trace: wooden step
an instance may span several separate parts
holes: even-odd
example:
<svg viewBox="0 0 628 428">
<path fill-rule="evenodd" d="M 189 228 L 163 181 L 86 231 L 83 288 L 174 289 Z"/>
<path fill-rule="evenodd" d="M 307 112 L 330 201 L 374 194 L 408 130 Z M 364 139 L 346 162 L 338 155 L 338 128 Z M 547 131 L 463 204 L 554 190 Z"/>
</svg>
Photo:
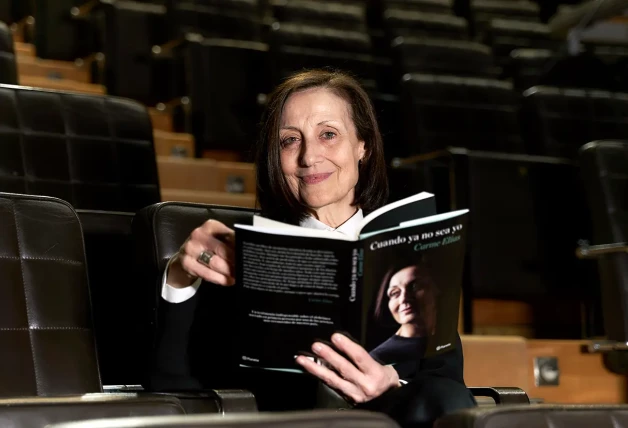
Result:
<svg viewBox="0 0 628 428">
<path fill-rule="evenodd" d="M 158 130 L 169 132 L 174 132 L 172 115 L 163 111 L 161 111 L 151 107 L 152 108 L 148 108 L 152 123 L 153 129 Z"/>
<path fill-rule="evenodd" d="M 73 62 L 40 59 L 35 57 L 23 56 L 18 56 L 17 60 L 18 76 L 31 76 L 44 77 L 54 79 L 60 79 L 71 80 L 82 83 L 91 83 L 91 78 L 90 71 L 84 67 L 77 67 Z"/>
<path fill-rule="evenodd" d="M 161 187 L 161 197 L 162 201 L 170 201 L 187 202 L 208 204 L 249 208 L 255 208 L 256 199 L 254 194 L 250 194 L 246 193 L 242 194 L 224 192 L 210 191 L 201 191 L 178 189 L 170 189 Z"/>
<path fill-rule="evenodd" d="M 604 365 L 603 356 L 598 353 L 594 354 L 583 352 L 582 347 L 588 342 L 576 340 L 533 340 L 527 340 L 528 356 L 528 374 L 529 384 L 528 395 L 543 398 L 546 403 L 575 403 L 579 404 L 590 403 L 610 403 L 619 404 L 628 402 L 628 379 L 624 376 L 610 372 Z M 557 357 L 560 375 L 558 386 L 536 386 L 534 379 L 534 361 L 535 357 Z"/>
<path fill-rule="evenodd" d="M 15 54 L 18 56 L 35 57 L 35 48 L 33 44 L 27 43 L 18 42 L 14 42 L 14 46 Z"/>
<path fill-rule="evenodd" d="M 157 157 L 157 161 L 160 184 L 162 188 L 173 189 L 180 189 L 198 191 L 225 192 L 239 194 L 245 193 L 254 194 L 256 190 L 255 168 L 253 164 L 249 163 L 225 162 L 207 159 L 164 157 Z"/>
<path fill-rule="evenodd" d="M 530 390 L 527 350 L 527 343 L 523 337 L 507 336 L 491 336 L 461 335 L 463 347 L 464 359 L 464 375 L 465 383 L 469 386 L 509 386 L 518 387 L 526 391 Z"/>
<path fill-rule="evenodd" d="M 190 134 L 169 132 L 156 129 L 153 134 L 154 134 L 155 151 L 157 156 L 163 156 L 194 157 L 195 153 L 195 148 L 194 137 Z"/>
<path fill-rule="evenodd" d="M 102 85 L 78 82 L 70 80 L 53 79 L 37 76 L 20 76 L 20 85 L 29 87 L 49 89 L 82 93 L 102 95 L 106 93 L 106 88 Z"/>
</svg>

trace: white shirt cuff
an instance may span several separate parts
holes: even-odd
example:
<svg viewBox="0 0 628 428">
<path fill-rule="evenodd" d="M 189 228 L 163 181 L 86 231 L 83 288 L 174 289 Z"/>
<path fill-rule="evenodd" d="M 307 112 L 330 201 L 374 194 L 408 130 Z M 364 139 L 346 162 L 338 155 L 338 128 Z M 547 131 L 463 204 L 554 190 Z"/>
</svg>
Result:
<svg viewBox="0 0 628 428">
<path fill-rule="evenodd" d="M 189 286 L 182 288 L 177 288 L 173 287 L 166 283 L 168 271 L 173 258 L 171 258 L 168 263 L 164 272 L 162 279 L 162 288 L 161 297 L 165 300 L 170 303 L 180 303 L 190 299 L 195 295 L 203 279 L 198 278 Z"/>
</svg>

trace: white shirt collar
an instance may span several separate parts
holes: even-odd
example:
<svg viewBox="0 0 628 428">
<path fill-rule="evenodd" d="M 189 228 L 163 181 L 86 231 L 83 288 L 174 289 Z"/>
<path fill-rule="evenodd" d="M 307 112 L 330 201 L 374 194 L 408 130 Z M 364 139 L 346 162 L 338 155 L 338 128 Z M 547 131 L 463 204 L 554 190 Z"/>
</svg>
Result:
<svg viewBox="0 0 628 428">
<path fill-rule="evenodd" d="M 348 236 L 354 236 L 358 229 L 359 224 L 363 219 L 363 213 L 362 209 L 358 209 L 356 213 L 345 222 L 337 228 L 333 228 L 325 224 L 313 217 L 309 216 L 304 219 L 300 222 L 300 226 L 308 228 L 338 232 Z"/>
</svg>

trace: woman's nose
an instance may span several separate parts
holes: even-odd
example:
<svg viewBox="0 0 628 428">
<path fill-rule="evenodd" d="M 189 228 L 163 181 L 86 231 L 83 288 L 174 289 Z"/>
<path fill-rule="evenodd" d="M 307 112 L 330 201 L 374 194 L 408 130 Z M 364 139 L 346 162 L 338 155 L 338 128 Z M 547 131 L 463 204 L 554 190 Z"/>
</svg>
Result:
<svg viewBox="0 0 628 428">
<path fill-rule="evenodd" d="M 304 138 L 301 147 L 300 159 L 299 159 L 302 166 L 311 166 L 317 163 L 322 159 L 321 152 L 322 148 L 320 144 L 312 138 Z"/>
</svg>

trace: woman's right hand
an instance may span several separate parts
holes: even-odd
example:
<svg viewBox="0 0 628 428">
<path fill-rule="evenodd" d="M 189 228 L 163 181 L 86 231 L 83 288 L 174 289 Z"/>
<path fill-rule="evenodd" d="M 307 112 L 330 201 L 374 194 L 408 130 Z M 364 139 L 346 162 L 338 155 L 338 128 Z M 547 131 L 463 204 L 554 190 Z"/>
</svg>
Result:
<svg viewBox="0 0 628 428">
<path fill-rule="evenodd" d="M 225 286 L 229 286 L 235 284 L 235 256 L 234 252 L 235 240 L 235 234 L 233 230 L 216 220 L 209 220 L 193 231 L 172 259 L 167 276 L 167 284 L 175 288 L 183 288 L 189 286 L 199 277 L 206 281 Z M 198 259 L 203 250 L 211 256 L 208 266 L 204 265 Z"/>
</svg>

